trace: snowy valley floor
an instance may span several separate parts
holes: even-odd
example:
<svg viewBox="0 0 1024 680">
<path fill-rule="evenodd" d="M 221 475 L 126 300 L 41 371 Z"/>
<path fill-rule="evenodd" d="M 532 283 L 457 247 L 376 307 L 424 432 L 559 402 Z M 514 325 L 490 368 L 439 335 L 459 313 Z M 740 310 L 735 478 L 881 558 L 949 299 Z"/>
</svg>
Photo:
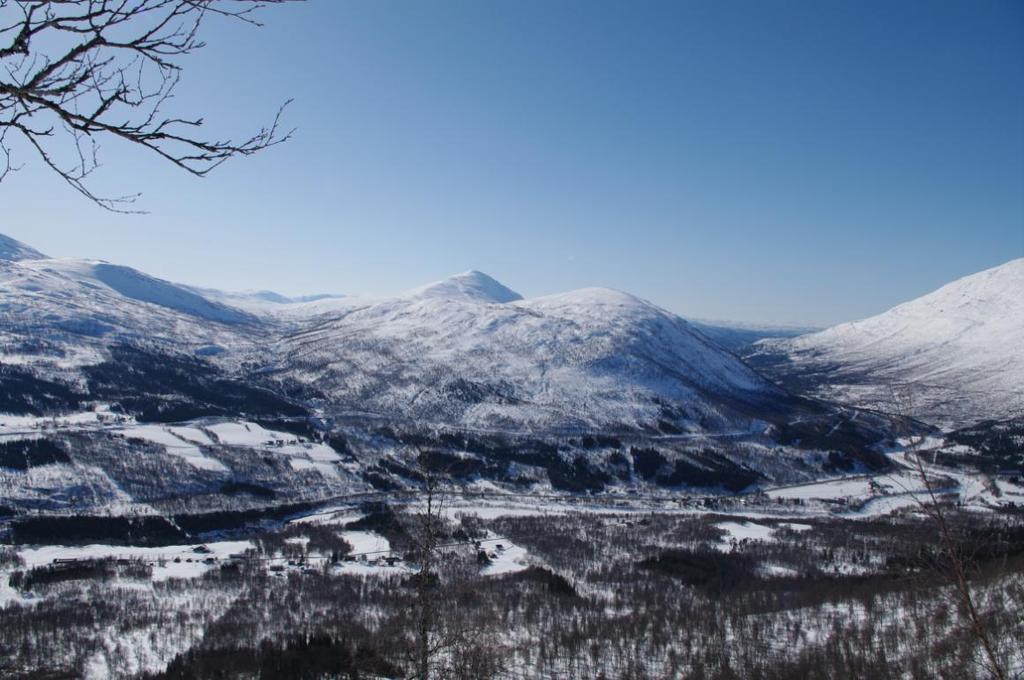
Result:
<svg viewBox="0 0 1024 680">
<path fill-rule="evenodd" d="M 921 509 L 928 492 L 914 474 L 905 471 L 872 477 L 858 476 L 717 499 L 544 498 L 442 495 L 442 524 L 433 553 L 439 565 L 424 582 L 418 562 L 424 498 L 339 503 L 300 513 L 265 529 L 193 545 L 6 546 L 0 549 L 0 674 L 6 678 L 405 678 L 414 669 L 415 632 L 425 610 L 437 678 L 879 678 L 986 677 L 976 638 L 967 627 L 935 522 Z M 1019 612 L 1024 598 L 1024 489 L 1011 482 L 930 466 L 929 474 L 970 574 L 973 596 L 1002 664 L 1023 670 L 1024 628 Z"/>
</svg>

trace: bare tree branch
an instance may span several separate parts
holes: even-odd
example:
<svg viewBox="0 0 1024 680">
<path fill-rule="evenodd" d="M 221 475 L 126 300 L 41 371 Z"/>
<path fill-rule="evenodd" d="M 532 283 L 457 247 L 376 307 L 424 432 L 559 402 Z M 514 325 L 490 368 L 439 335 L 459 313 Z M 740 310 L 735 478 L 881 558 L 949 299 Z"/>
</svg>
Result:
<svg viewBox="0 0 1024 680">
<path fill-rule="evenodd" d="M 87 187 L 87 179 L 98 166 L 99 139 L 115 137 L 144 148 L 191 174 L 202 177 L 231 157 L 251 155 L 289 139 L 293 131 L 281 129 L 281 116 L 290 99 L 279 108 L 271 123 L 243 139 L 210 140 L 200 136 L 203 117 L 166 117 L 161 111 L 171 98 L 182 74 L 180 60 L 205 46 L 198 36 L 205 17 L 212 15 L 260 26 L 253 13 L 262 6 L 302 0 L 53 0 L 30 2 L 0 1 L 0 181 L 21 166 L 11 164 L 10 131 L 22 137 L 44 164 L 82 195 L 108 210 L 129 213 L 138 193 L 113 198 L 98 196 Z"/>
<path fill-rule="evenodd" d="M 929 474 L 923 459 L 921 447 L 924 438 L 913 416 L 915 412 L 913 385 L 890 385 L 891 405 L 887 408 L 896 416 L 898 428 L 904 437 L 907 462 L 911 463 L 924 488 L 927 500 L 920 499 L 916 494 L 911 496 L 936 528 L 939 536 L 941 565 L 940 570 L 953 587 L 956 599 L 971 635 L 977 641 L 982 653 L 981 665 L 988 676 L 997 680 L 1005 680 L 1010 676 L 1001 659 L 980 611 L 970 581 L 970 558 L 963 553 L 935 487 L 934 478 Z"/>
</svg>

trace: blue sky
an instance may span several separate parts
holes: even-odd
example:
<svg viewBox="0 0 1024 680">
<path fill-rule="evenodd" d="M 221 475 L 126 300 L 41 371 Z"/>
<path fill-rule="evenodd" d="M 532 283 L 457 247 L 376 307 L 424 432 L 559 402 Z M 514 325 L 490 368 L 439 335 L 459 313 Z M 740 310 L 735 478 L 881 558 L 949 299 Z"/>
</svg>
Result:
<svg viewBox="0 0 1024 680">
<path fill-rule="evenodd" d="M 0 184 L 0 230 L 55 256 L 91 256 L 127 264 L 173 280 L 232 289 L 269 288 L 288 293 L 390 293 L 475 267 L 529 296 L 600 284 L 633 292 L 687 317 L 822 324 L 868 316 L 962 276 L 1024 255 L 1024 4 L 1015 0 L 902 2 L 758 1 L 633 2 L 501 0 L 311 2 L 265 10 L 263 29 L 216 21 L 206 27 L 207 48 L 190 59 L 174 105 L 182 112 L 203 112 L 214 136 L 258 128 L 285 98 L 295 97 L 286 122 L 299 128 L 292 142 L 252 158 L 232 161 L 200 181 L 135 150 L 105 144 L 95 189 L 110 194 L 141 190 L 147 215 L 118 216 L 93 207 L 32 163 Z"/>
</svg>

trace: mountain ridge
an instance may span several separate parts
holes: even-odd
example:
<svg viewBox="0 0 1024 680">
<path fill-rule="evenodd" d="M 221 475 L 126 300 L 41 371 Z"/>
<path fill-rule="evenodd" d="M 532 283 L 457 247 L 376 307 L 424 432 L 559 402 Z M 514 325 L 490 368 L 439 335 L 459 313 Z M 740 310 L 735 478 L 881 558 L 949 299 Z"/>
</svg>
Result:
<svg viewBox="0 0 1024 680">
<path fill-rule="evenodd" d="M 50 259 L 46 255 L 17 240 L 0 233 L 0 260 L 12 261 L 16 261 L 38 259 Z"/>
<path fill-rule="evenodd" d="M 389 297 L 347 297 L 287 303 L 249 296 L 252 312 L 228 305 L 223 298 L 102 261 L 30 259 L 0 262 L 0 427 L 1 436 L 58 422 L 50 432 L 71 454 L 50 473 L 6 477 L 19 507 L 99 508 L 171 498 L 173 507 L 215 509 L 225 502 L 221 489 L 261 487 L 285 500 L 414 487 L 430 471 L 450 476 L 452 481 L 571 492 L 697 486 L 714 491 L 736 491 L 764 481 L 795 481 L 843 470 L 878 470 L 889 464 L 877 449 L 888 432 L 884 418 L 796 395 L 770 381 L 680 317 L 626 292 L 592 287 L 528 299 L 481 272 L 471 271 Z M 302 438 L 283 449 L 254 437 L 265 429 Z"/>
<path fill-rule="evenodd" d="M 995 267 L 957 279 L 925 295 L 903 303 L 877 315 L 792 339 L 760 341 L 747 355 L 748 361 L 792 387 L 800 385 L 818 396 L 864 407 L 884 408 L 891 388 L 914 394 L 916 415 L 936 423 L 961 426 L 989 418 L 1012 418 L 1024 413 L 1024 342 L 1024 258 L 1017 258 Z"/>
</svg>

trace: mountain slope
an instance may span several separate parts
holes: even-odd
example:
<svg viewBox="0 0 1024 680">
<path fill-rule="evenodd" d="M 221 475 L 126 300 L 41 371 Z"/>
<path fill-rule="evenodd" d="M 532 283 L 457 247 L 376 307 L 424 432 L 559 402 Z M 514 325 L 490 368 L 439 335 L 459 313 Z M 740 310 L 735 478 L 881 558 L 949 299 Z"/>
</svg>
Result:
<svg viewBox="0 0 1024 680">
<path fill-rule="evenodd" d="M 482 481 L 518 488 L 580 492 L 609 488 L 688 487 L 738 491 L 762 480 L 795 481 L 841 470 L 878 469 L 888 462 L 871 448 L 886 435 L 881 419 L 797 397 L 772 383 L 678 317 L 624 292 L 595 288 L 527 300 L 481 272 L 471 271 L 388 298 L 338 297 L 303 301 L 262 294 L 224 294 L 173 284 L 124 267 L 94 260 L 48 259 L 15 242 L 7 250 L 22 259 L 0 259 L 0 442 L 52 434 L 67 460 L 41 459 L 0 479 L 20 507 L 113 508 L 128 502 L 214 509 L 241 502 L 260 505 L 268 497 L 293 500 L 375 488 L 389 490 L 414 487 L 430 471 L 470 485 Z M 256 426 L 300 433 L 310 445 L 281 460 L 264 446 L 226 445 L 222 436 L 178 437 L 227 424 L 251 434 Z M 326 460 L 322 442 L 330 442 L 336 455 Z"/>
<path fill-rule="evenodd" d="M 478 428 L 657 428 L 660 423 L 679 431 L 711 431 L 749 427 L 756 414 L 785 409 L 790 396 L 692 329 L 685 321 L 631 295 L 605 289 L 589 289 L 529 300 L 513 297 L 505 287 L 478 273 L 469 273 L 390 299 L 360 303 L 352 298 L 348 309 L 320 317 L 317 324 L 289 335 L 278 345 L 279 370 L 328 394 L 340 411 L 355 410 L 386 416 Z"/>
<path fill-rule="evenodd" d="M 38 259 L 46 259 L 45 255 L 21 242 L 0 233 L 0 260 L 12 261 L 16 261 Z"/>
<path fill-rule="evenodd" d="M 473 302 L 496 303 L 504 303 L 522 300 L 522 296 L 485 274 L 474 269 L 437 282 L 432 283 L 409 292 L 406 296 L 416 298 L 438 298 L 450 300 L 456 299 Z"/>
<path fill-rule="evenodd" d="M 53 376 L 66 372 L 68 380 L 75 380 L 80 367 L 105 361 L 112 346 L 127 345 L 178 353 L 222 351 L 227 348 L 250 349 L 265 330 L 256 317 L 129 268 L 92 260 L 31 258 L 18 261 L 0 260 L 0 341 L 4 347 L 0 355 L 2 363 L 32 366 L 38 373 Z"/>
<path fill-rule="evenodd" d="M 819 396 L 860 406 L 886 408 L 893 384 L 912 395 L 916 415 L 938 424 L 963 425 L 986 419 L 1012 418 L 1024 412 L 1024 257 L 953 282 L 925 296 L 900 305 L 880 315 L 793 339 L 761 341 L 748 359 L 785 384 L 806 389 Z"/>
<path fill-rule="evenodd" d="M 626 293 L 596 288 L 528 300 L 482 272 L 470 271 L 388 298 L 339 297 L 291 301 L 268 294 L 226 294 L 178 285 L 102 261 L 39 258 L 0 262 L 0 362 L 30 370 L 34 379 L 67 384 L 72 391 L 60 404 L 88 398 L 78 389 L 99 379 L 90 367 L 131 358 L 145 369 L 124 377 L 125 389 L 119 389 L 115 370 L 102 369 L 104 394 L 121 396 L 146 413 L 183 412 L 190 395 L 209 389 L 185 381 L 189 373 L 207 374 L 207 367 L 185 368 L 194 359 L 210 365 L 209 385 L 218 380 L 254 381 L 288 391 L 288 400 L 310 400 L 327 415 L 351 415 L 431 426 L 539 433 L 613 430 L 677 436 L 741 436 L 830 411 L 781 390 L 682 319 Z M 45 408 L 49 386 L 37 384 L 35 412 Z M 221 400 L 206 396 L 202 403 L 219 404 L 212 414 L 228 415 Z M 9 240 L 9 251 L 29 255 L 36 251 Z M 170 381 L 160 366 L 183 366 Z M 227 304 L 247 299 L 249 312 Z M 168 395 L 157 405 L 147 404 L 162 390 Z"/>
</svg>

